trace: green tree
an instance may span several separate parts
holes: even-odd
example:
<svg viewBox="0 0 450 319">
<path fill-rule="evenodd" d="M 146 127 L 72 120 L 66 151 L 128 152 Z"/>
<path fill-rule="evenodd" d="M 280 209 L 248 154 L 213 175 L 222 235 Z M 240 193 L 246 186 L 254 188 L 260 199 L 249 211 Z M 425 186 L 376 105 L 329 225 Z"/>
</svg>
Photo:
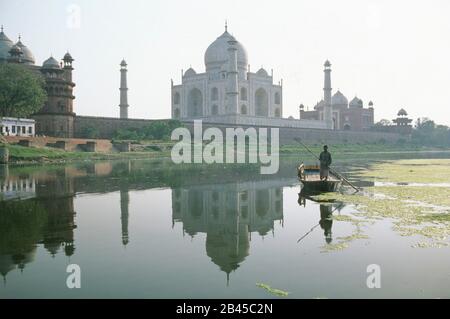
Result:
<svg viewBox="0 0 450 319">
<path fill-rule="evenodd" d="M 98 128 L 90 126 L 86 127 L 82 130 L 81 135 L 85 138 L 91 138 L 93 139 L 98 138 L 99 134 L 99 132 Z"/>
<path fill-rule="evenodd" d="M 34 73 L 22 65 L 18 64 L 0 63 L 0 116 L 21 117 L 26 117 L 40 110 L 46 99 L 45 82 L 42 76 Z"/>
<path fill-rule="evenodd" d="M 170 139 L 171 134 L 174 129 L 179 127 L 183 127 L 183 125 L 180 121 L 176 120 L 156 120 L 151 123 L 145 127 L 140 128 L 136 128 L 120 129 L 116 131 L 114 135 L 114 139 L 119 140 L 141 140 L 145 139 L 152 140 L 166 140 Z"/>
<path fill-rule="evenodd" d="M 437 125 L 433 120 L 426 118 L 421 118 L 417 120 L 417 121 L 414 129 L 412 133 L 412 140 L 415 144 L 431 146 L 447 147 L 450 146 L 450 128 L 446 126 L 442 125 Z"/>
<path fill-rule="evenodd" d="M 374 124 L 371 128 L 371 130 L 375 131 L 384 132 L 389 131 L 390 127 L 392 126 L 392 122 L 386 119 L 381 119 L 380 121 Z"/>
</svg>

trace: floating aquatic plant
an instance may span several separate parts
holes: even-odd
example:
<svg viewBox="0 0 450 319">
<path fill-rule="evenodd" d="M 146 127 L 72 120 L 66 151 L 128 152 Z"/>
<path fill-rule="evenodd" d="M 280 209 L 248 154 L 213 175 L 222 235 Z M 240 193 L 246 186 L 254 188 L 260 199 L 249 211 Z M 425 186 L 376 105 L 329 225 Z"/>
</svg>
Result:
<svg viewBox="0 0 450 319">
<path fill-rule="evenodd" d="M 394 161 L 374 165 L 368 171 L 360 173 L 362 176 L 378 178 L 391 182 L 416 182 L 429 183 L 425 186 L 416 186 L 400 185 L 367 187 L 362 193 L 354 195 L 331 193 L 324 194 L 314 197 L 320 201 L 338 201 L 353 205 L 357 211 L 353 215 L 363 218 L 363 220 L 344 215 L 333 216 L 333 220 L 348 222 L 358 225 L 368 222 L 383 219 L 391 219 L 394 225 L 392 229 L 402 236 L 419 236 L 430 239 L 430 243 L 420 242 L 413 246 L 422 248 L 431 247 L 445 247 L 450 245 L 446 240 L 450 237 L 450 188 L 433 185 L 437 183 L 450 183 L 450 160 L 443 159 L 431 160 L 426 160 L 408 160 Z M 327 246 L 323 251 L 341 250 L 347 246 L 350 240 L 360 239 L 361 235 L 358 230 L 354 235 L 342 238 L 339 243 Z"/>
<path fill-rule="evenodd" d="M 270 293 L 277 296 L 285 297 L 289 295 L 289 292 L 288 292 L 278 289 L 273 288 L 266 284 L 262 283 L 256 283 L 256 286 L 260 288 L 264 289 Z"/>
</svg>

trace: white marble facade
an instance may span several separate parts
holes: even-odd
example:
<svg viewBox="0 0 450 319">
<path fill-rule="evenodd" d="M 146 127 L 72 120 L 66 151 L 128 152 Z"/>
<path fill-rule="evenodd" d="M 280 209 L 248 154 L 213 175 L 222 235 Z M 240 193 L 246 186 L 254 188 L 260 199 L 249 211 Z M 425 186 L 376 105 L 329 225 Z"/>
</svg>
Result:
<svg viewBox="0 0 450 319">
<path fill-rule="evenodd" d="M 237 70 L 233 70 L 232 53 L 230 53 L 230 41 L 235 39 L 226 29 L 224 33 L 213 42 L 207 49 L 204 56 L 206 72 L 198 74 L 194 69 L 190 68 L 182 74 L 182 85 L 172 85 L 172 118 L 179 119 L 218 118 L 229 115 L 241 115 L 245 117 L 274 118 L 281 118 L 283 114 L 282 93 L 282 84 L 277 85 L 273 83 L 273 75 L 262 68 L 255 73 L 249 71 L 249 66 L 247 52 L 241 43 L 237 42 L 234 45 L 237 61 Z M 232 96 L 230 85 L 228 78 L 233 75 L 233 71 L 237 71 L 238 97 L 237 107 L 231 106 L 234 102 L 230 102 L 228 97 Z"/>
</svg>

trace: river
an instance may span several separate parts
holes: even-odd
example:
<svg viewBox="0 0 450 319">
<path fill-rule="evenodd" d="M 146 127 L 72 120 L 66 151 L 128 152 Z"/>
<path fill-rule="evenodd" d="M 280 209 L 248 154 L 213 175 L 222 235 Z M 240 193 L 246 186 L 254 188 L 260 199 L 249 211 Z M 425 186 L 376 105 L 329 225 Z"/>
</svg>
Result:
<svg viewBox="0 0 450 319">
<path fill-rule="evenodd" d="M 414 239 L 400 235 L 392 230 L 392 221 L 384 218 L 363 226 L 365 236 L 351 242 L 345 249 L 331 250 L 326 248 L 340 238 L 353 235 L 355 224 L 328 217 L 354 213 L 355 207 L 339 203 L 323 204 L 299 197 L 300 185 L 296 178 L 295 161 L 283 161 L 278 175 L 261 176 L 259 170 L 241 166 L 228 168 L 196 166 L 178 167 L 164 160 L 130 160 L 106 162 L 85 162 L 60 165 L 14 166 L 0 166 L 0 270 L 3 280 L 0 284 L 0 298 L 270 298 L 277 297 L 256 285 L 263 283 L 290 293 L 286 298 L 450 298 L 449 247 L 420 249 L 411 247 Z M 374 181 L 358 179 L 357 172 L 372 162 L 398 156 L 390 153 L 379 158 L 342 160 L 338 168 L 360 186 L 372 186 Z M 81 289 L 67 289 L 67 265 L 78 264 L 81 270 Z M 381 289 L 368 289 L 368 266 L 374 264 L 381 268 Z M 403 154 L 402 158 L 446 157 L 450 155 L 428 154 Z"/>
</svg>

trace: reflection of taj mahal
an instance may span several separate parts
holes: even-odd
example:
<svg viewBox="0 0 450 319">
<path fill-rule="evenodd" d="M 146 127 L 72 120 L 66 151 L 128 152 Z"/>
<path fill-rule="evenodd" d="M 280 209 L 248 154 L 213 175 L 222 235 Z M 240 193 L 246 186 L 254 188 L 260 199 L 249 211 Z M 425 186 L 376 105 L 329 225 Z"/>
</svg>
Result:
<svg viewBox="0 0 450 319">
<path fill-rule="evenodd" d="M 207 255 L 228 275 L 232 271 L 236 270 L 249 254 L 249 244 L 252 232 L 256 232 L 263 236 L 274 230 L 274 221 L 283 221 L 283 194 L 281 185 L 274 185 L 275 181 L 263 183 L 249 182 L 212 186 L 212 185 L 188 188 L 181 188 L 172 190 L 172 200 L 173 222 L 183 222 L 183 232 L 193 236 L 199 232 L 207 233 L 206 246 Z"/>
</svg>

